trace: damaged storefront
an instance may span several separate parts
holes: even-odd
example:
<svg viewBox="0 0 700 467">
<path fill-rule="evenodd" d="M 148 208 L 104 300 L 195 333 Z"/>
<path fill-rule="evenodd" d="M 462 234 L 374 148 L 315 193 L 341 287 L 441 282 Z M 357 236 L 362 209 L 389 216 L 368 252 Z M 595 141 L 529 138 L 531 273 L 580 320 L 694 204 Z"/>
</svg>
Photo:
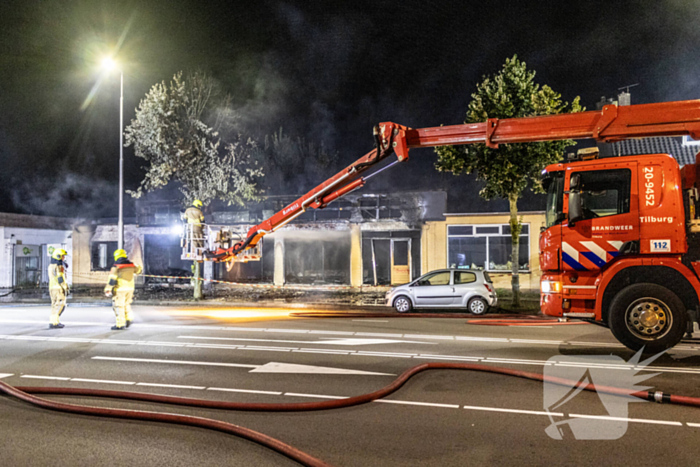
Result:
<svg viewBox="0 0 700 467">
<path fill-rule="evenodd" d="M 204 263 L 204 278 L 243 283 L 258 283 L 350 286 L 399 284 L 408 282 L 421 274 L 421 255 L 422 227 L 426 221 L 441 221 L 446 204 L 446 193 L 438 191 L 383 194 L 351 194 L 322 210 L 309 210 L 279 231 L 265 236 L 262 241 L 262 260 L 245 263 Z M 182 260 L 180 206 L 176 200 L 146 200 L 137 201 L 137 218 L 125 223 L 124 247 L 133 261 L 142 265 L 147 276 L 183 277 L 191 275 L 191 261 Z M 101 224 L 97 222 L 76 227 L 77 248 L 76 261 L 81 283 L 99 284 L 103 282 L 113 261 L 112 256 L 117 247 L 117 226 L 111 223 Z M 215 204 L 204 212 L 207 224 L 231 227 L 242 236 L 252 227 L 294 201 L 294 197 L 271 197 L 240 211 L 218 210 Z M 145 277 L 146 283 L 159 282 L 168 279 Z"/>
</svg>

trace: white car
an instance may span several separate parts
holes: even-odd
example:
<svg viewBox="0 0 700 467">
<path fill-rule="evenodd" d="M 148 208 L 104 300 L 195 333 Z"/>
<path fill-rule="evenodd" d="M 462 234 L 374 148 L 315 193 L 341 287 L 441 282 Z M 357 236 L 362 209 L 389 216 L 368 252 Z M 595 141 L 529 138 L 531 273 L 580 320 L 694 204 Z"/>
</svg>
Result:
<svg viewBox="0 0 700 467">
<path fill-rule="evenodd" d="M 407 284 L 391 288 L 386 294 L 386 306 L 392 306 L 400 313 L 410 312 L 414 308 L 458 308 L 465 309 L 476 315 L 484 315 L 489 308 L 497 306 L 497 296 L 491 280 L 487 272 L 479 270 L 449 269 L 444 269 L 430 272 Z"/>
</svg>

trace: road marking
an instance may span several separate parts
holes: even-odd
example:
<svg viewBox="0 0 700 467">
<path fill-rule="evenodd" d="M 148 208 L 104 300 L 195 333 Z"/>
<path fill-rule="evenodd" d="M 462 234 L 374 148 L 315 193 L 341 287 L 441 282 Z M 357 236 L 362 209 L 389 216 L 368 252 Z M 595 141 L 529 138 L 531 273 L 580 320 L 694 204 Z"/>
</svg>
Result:
<svg viewBox="0 0 700 467">
<path fill-rule="evenodd" d="M 603 416 L 591 415 L 573 414 L 569 414 L 569 417 L 574 418 L 580 418 L 601 420 L 614 421 L 624 421 L 628 422 L 641 423 L 662 425 L 679 426 L 683 426 L 682 422 L 674 421 L 657 420 L 643 419 L 639 419 L 619 417 Z"/>
<path fill-rule="evenodd" d="M 190 331 L 194 329 L 233 332 L 287 333 L 302 334 L 353 336 L 368 336 L 417 339 L 469 341 L 487 343 L 512 343 L 516 344 L 529 343 L 536 345 L 563 345 L 615 348 L 626 348 L 621 344 L 617 343 L 568 341 L 540 341 L 541 344 L 534 340 L 525 342 L 521 339 L 498 338 L 460 335 L 452 336 L 421 334 L 390 334 L 344 331 L 329 331 L 276 328 L 253 328 L 229 326 L 183 325 L 173 325 L 138 323 L 138 329 L 180 329 Z M 58 338 L 47 336 L 22 336 L 0 335 L 0 340 L 7 339 L 46 341 L 60 341 L 94 343 L 95 340 L 85 339 Z M 45 320 L 25 320 L 1 319 L 0 323 L 17 324 L 30 324 L 45 325 Z M 105 322 L 83 322 L 63 321 L 68 326 L 105 326 L 109 324 Z M 686 344 L 681 344 L 672 348 L 678 351 L 699 352 L 700 348 Z M 186 346 L 187 344 L 165 343 L 161 345 L 174 346 Z M 111 343 L 113 339 L 104 339 L 105 342 Z M 552 327 L 550 326 L 527 326 L 531 327 Z M 141 343 L 140 345 L 158 345 Z"/>
<path fill-rule="evenodd" d="M 227 388 L 222 388 L 210 387 L 206 390 L 215 391 L 243 393 L 261 394 L 268 395 L 283 395 L 283 392 L 270 391 L 252 390 L 237 389 Z"/>
<path fill-rule="evenodd" d="M 70 378 L 58 377 L 49 376 L 29 375 L 21 375 L 20 378 L 37 379 L 53 380 L 68 381 L 70 380 Z"/>
<path fill-rule="evenodd" d="M 331 399 L 347 399 L 348 397 L 337 396 L 323 395 L 310 394 L 296 393 L 284 393 L 285 396 L 298 397 L 316 398 Z"/>
<path fill-rule="evenodd" d="M 91 379 L 79 378 L 71 378 L 71 381 L 80 382 L 94 383 L 105 384 L 111 384 L 130 385 L 134 385 L 137 383 L 133 382 L 124 381 L 104 380 Z"/>
<path fill-rule="evenodd" d="M 391 400 L 385 399 L 378 399 L 371 402 L 394 404 L 422 406 L 459 409 L 460 407 L 459 405 L 447 404 L 429 403 L 410 401 Z"/>
<path fill-rule="evenodd" d="M 351 321 L 356 322 L 374 322 L 387 323 L 390 321 L 386 320 L 378 320 L 364 319 L 366 320 L 358 319 L 354 319 Z"/>
<path fill-rule="evenodd" d="M 474 361 L 488 363 L 499 363 L 515 365 L 539 365 L 544 366 L 553 364 L 543 360 L 533 360 L 506 358 L 457 355 L 419 354 L 363 351 L 308 348 L 278 347 L 249 346 L 245 345 L 219 345 L 203 343 L 175 343 L 159 341 L 121 341 L 114 339 L 107 340 L 101 339 L 83 339 L 84 342 L 98 344 L 123 342 L 123 345 L 170 346 L 203 349 L 217 349 L 251 351 L 266 351 L 300 353 L 363 356 L 368 357 L 401 358 Z M 627 365 L 613 365 L 600 363 L 597 367 L 611 369 L 669 373 L 700 374 L 700 368 L 692 368 L 659 367 L 651 366 L 643 367 Z M 581 366 L 582 364 L 574 362 L 556 363 L 557 366 Z M 67 340 L 58 336 L 46 339 L 50 342 L 64 342 Z M 141 359 L 145 361 L 168 363 L 178 363 L 172 360 L 155 360 Z M 226 366 L 226 364 L 198 363 L 202 365 L 213 365 Z M 12 336 L 14 340 L 23 340 L 23 336 Z M 594 363 L 586 363 L 585 366 L 597 365 Z M 9 337 L 0 334 L 0 338 Z M 72 338 L 67 342 L 75 342 Z M 232 364 L 228 366 L 236 366 Z"/>
<path fill-rule="evenodd" d="M 308 353 L 323 354 L 344 355 L 348 355 L 353 352 L 337 350 L 325 349 L 305 349 L 301 349 L 293 350 L 292 353 Z"/>
<path fill-rule="evenodd" d="M 211 391 L 279 396 L 330 399 L 335 400 L 346 399 L 350 397 L 342 396 L 300 393 L 243 389 L 155 383 L 107 380 L 36 375 L 20 375 L 21 378 L 83 382 L 102 384 L 132 385 L 146 387 L 159 387 L 177 389 L 206 390 Z M 389 399 L 378 399 L 371 402 L 400 405 L 423 406 L 428 407 L 445 408 L 504 413 L 561 417 L 565 417 L 564 413 L 494 407 L 447 404 L 413 401 L 405 401 Z M 678 421 L 643 419 L 581 414 L 568 414 L 569 418 L 581 418 L 612 421 L 621 421 L 635 423 L 672 426 L 684 426 L 683 422 Z M 685 422 L 685 426 L 693 428 L 700 428 L 700 423 Z M 0 373 L 0 379 L 15 375 L 6 373 Z"/>
<path fill-rule="evenodd" d="M 447 340 L 454 340 L 456 336 L 452 336 L 430 335 L 422 335 L 406 334 L 402 337 L 409 338 L 419 338 L 428 339 Z"/>
<path fill-rule="evenodd" d="M 364 345 L 389 344 L 404 343 L 428 345 L 436 345 L 436 343 L 387 339 L 354 339 L 348 338 L 344 339 L 308 340 L 283 340 L 265 339 L 243 338 L 216 337 L 202 336 L 184 336 L 180 335 L 178 339 L 189 339 L 212 340 L 231 341 L 254 342 L 281 343 L 312 344 L 353 346 Z"/>
<path fill-rule="evenodd" d="M 401 334 L 385 333 L 378 333 L 362 332 L 358 332 L 354 334 L 357 336 L 378 337 L 399 338 L 403 337 L 403 335 Z"/>
<path fill-rule="evenodd" d="M 282 363 L 275 362 L 270 362 L 249 372 L 252 373 L 281 373 L 304 374 L 338 374 L 361 375 L 377 375 L 394 376 L 393 374 L 344 369 L 338 368 Z"/>
<path fill-rule="evenodd" d="M 214 362 L 194 361 L 167 360 L 134 358 L 95 356 L 90 358 L 96 360 L 121 361 L 147 363 L 177 364 L 184 365 L 218 366 L 225 367 L 252 368 L 256 368 L 259 366 L 257 365 L 237 364 L 233 363 Z"/>
<path fill-rule="evenodd" d="M 174 385 L 170 384 L 148 383 L 138 382 L 140 383 L 136 383 L 136 386 L 160 387 L 182 389 L 188 389 L 203 390 L 207 388 L 203 386 Z"/>
<path fill-rule="evenodd" d="M 234 363 L 170 360 L 117 357 L 95 356 L 90 359 L 96 360 L 111 361 L 122 361 L 144 363 L 178 364 L 183 365 L 217 366 L 226 367 L 251 368 L 250 373 L 315 374 L 335 374 L 358 375 L 371 375 L 394 376 L 394 374 L 370 372 L 337 368 L 270 362 L 263 365 L 238 364 Z"/>
<path fill-rule="evenodd" d="M 551 412 L 541 411 L 537 411 L 517 409 L 496 408 L 492 407 L 468 406 L 462 407 L 467 410 L 489 411 L 496 412 L 514 413 L 521 414 L 539 415 L 554 416 L 558 416 L 562 417 L 565 415 L 562 413 Z"/>
</svg>

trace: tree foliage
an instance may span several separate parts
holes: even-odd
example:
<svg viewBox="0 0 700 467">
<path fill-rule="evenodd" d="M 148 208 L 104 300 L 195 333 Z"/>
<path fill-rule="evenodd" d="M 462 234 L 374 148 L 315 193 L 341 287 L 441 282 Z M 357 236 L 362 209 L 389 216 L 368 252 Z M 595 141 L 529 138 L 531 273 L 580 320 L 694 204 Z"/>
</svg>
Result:
<svg viewBox="0 0 700 467">
<path fill-rule="evenodd" d="M 512 245 L 511 262 L 513 297 L 513 306 L 519 306 L 519 238 L 522 226 L 518 218 L 517 202 L 528 185 L 536 192 L 543 192 L 539 173 L 548 165 L 560 161 L 566 148 L 574 144 L 573 140 L 560 140 L 534 143 L 502 144 L 497 148 L 490 148 L 483 144 L 439 147 L 435 150 L 438 156 L 437 170 L 451 172 L 457 175 L 464 173 L 475 173 L 478 180 L 485 184 L 479 194 L 486 199 L 498 197 L 509 200 Z M 499 73 L 493 76 L 485 76 L 473 94 L 467 110 L 465 123 L 485 122 L 490 118 L 507 119 L 558 114 L 566 112 L 579 112 L 583 110 L 577 96 L 570 105 L 562 100 L 560 95 L 546 85 L 541 86 L 534 82 L 535 71 L 527 69 L 526 63 L 519 60 L 516 55 L 506 61 Z"/>
<path fill-rule="evenodd" d="M 438 159 L 436 166 L 439 171 L 448 171 L 458 175 L 462 173 L 476 173 L 477 179 L 485 183 L 480 195 L 486 199 L 498 197 L 508 200 L 514 197 L 519 198 L 529 182 L 536 192 L 542 192 L 540 176 L 541 170 L 548 165 L 560 161 L 566 148 L 574 144 L 573 140 L 562 140 L 534 143 L 502 144 L 496 149 L 489 148 L 484 144 L 457 146 L 445 146 L 436 148 Z M 557 114 L 583 111 L 577 96 L 570 105 L 561 100 L 561 95 L 546 85 L 540 86 L 534 82 L 535 72 L 527 69 L 526 63 L 518 60 L 517 55 L 506 61 L 501 71 L 494 76 L 485 76 L 469 103 L 465 123 L 483 122 L 490 118 L 504 119 Z"/>
<path fill-rule="evenodd" d="M 163 187 L 172 181 L 178 182 L 187 203 L 199 198 L 205 205 L 214 199 L 219 199 L 231 204 L 242 204 L 247 200 L 255 199 L 258 191 L 255 180 L 263 174 L 254 156 L 257 148 L 255 142 L 236 133 L 224 138 L 223 133 L 228 134 L 235 119 L 228 96 L 222 97 L 214 80 L 202 73 L 195 73 L 185 78 L 179 71 L 169 83 L 162 82 L 153 86 L 139 104 L 135 118 L 125 130 L 126 146 L 134 145 L 136 156 L 145 159 L 147 163 L 145 176 L 137 190 L 128 192 L 136 199 L 147 192 Z"/>
</svg>

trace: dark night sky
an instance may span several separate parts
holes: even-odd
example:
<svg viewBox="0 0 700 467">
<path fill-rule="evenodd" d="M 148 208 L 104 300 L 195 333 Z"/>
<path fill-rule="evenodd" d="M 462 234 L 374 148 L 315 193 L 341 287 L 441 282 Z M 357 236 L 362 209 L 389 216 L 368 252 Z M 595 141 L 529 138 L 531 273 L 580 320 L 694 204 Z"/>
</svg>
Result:
<svg viewBox="0 0 700 467">
<path fill-rule="evenodd" d="M 516 54 L 537 72 L 537 82 L 549 85 L 570 102 L 578 94 L 588 110 L 603 96 L 614 97 L 622 86 L 640 83 L 632 92 L 633 104 L 699 98 L 700 5 L 682 0 L 557 2 L 549 1 L 352 1 L 196 1 L 8 0 L 0 5 L 0 188 L 0 211 L 51 214 L 65 216 L 114 215 L 117 204 L 119 109 L 118 75 L 100 78 L 99 61 L 122 41 L 117 56 L 125 65 L 125 125 L 131 120 L 139 101 L 154 83 L 170 79 L 176 71 L 201 69 L 213 74 L 234 97 L 234 103 L 249 130 L 267 134 L 280 128 L 338 151 L 338 159 L 328 171 L 328 177 L 372 148 L 372 125 L 389 120 L 417 128 L 462 122 L 470 95 L 483 75 L 497 73 L 506 58 Z M 468 177 L 435 173 L 433 150 L 413 150 L 411 161 L 394 169 L 390 176 L 374 178 L 365 190 L 450 189 L 450 210 L 501 210 L 507 206 L 501 202 L 485 203 L 474 199 L 479 187 Z M 140 162 L 128 147 L 125 151 L 126 188 L 135 188 L 140 180 Z M 301 193 L 323 180 L 309 180 L 285 191 Z M 522 201 L 521 209 L 541 209 L 541 198 Z M 85 109 L 80 109 L 94 87 L 96 91 Z"/>
</svg>

